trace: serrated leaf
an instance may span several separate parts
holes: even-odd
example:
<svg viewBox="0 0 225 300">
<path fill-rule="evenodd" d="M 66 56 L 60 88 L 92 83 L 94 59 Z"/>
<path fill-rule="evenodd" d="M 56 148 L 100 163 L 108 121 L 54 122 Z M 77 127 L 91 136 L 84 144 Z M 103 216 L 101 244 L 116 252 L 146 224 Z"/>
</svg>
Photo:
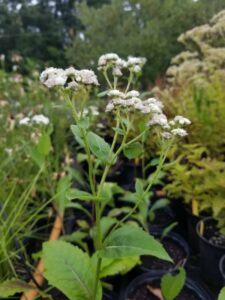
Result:
<svg viewBox="0 0 225 300">
<path fill-rule="evenodd" d="M 27 290 L 29 290 L 35 288 L 35 287 L 21 280 L 14 278 L 7 280 L 1 283 L 0 286 L 0 294 L 1 298 L 4 297 L 9 297 L 14 295 L 17 293 L 24 292 Z"/>
<path fill-rule="evenodd" d="M 102 161 L 106 161 L 109 159 L 110 147 L 109 145 L 103 138 L 92 132 L 88 132 L 87 137 L 88 143 L 90 147 L 91 152 L 99 159 Z"/>
<path fill-rule="evenodd" d="M 175 275 L 170 274 L 172 273 L 167 273 L 162 277 L 161 282 L 161 290 L 165 300 L 173 300 L 178 296 L 182 289 L 185 283 L 186 277 L 186 273 L 184 269 L 185 268 L 180 268 L 179 273 Z"/>
<path fill-rule="evenodd" d="M 44 243 L 43 249 L 43 257 L 45 268 L 44 276 L 48 280 L 50 284 L 57 288 L 65 294 L 69 299 L 78 300 L 88 300 L 93 299 L 93 294 L 95 277 L 93 275 L 96 271 L 93 265 L 89 256 L 77 247 L 65 242 L 61 241 L 52 241 Z M 98 290 L 96 300 L 102 300 L 102 292 L 101 283 L 99 282 L 98 286 Z"/>
<path fill-rule="evenodd" d="M 135 143 L 130 144 L 124 148 L 123 152 L 125 156 L 129 159 L 133 159 L 138 157 L 142 154 L 143 150 L 143 146 L 139 142 L 135 142 Z"/>
<path fill-rule="evenodd" d="M 130 226 L 126 225 L 111 233 L 106 239 L 104 243 L 103 249 L 98 252 L 101 257 L 116 258 L 133 256 L 146 255 L 151 255 L 159 258 L 164 260 L 171 261 L 171 259 L 159 241 L 158 241 L 152 236 L 139 227 Z"/>
</svg>

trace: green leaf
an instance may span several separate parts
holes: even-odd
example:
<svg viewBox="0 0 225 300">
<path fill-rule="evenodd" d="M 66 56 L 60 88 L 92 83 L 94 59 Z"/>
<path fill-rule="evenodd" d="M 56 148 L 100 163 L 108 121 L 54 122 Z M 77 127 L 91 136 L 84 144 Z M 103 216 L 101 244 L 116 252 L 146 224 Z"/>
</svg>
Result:
<svg viewBox="0 0 225 300">
<path fill-rule="evenodd" d="M 15 278 L 11 278 L 13 279 L 7 280 L 5 281 L 0 284 L 0 294 L 1 298 L 4 297 L 8 297 L 12 296 L 17 293 L 24 292 L 27 290 L 33 289 L 35 287 L 21 280 Z"/>
<path fill-rule="evenodd" d="M 76 125 L 71 125 L 71 127 L 70 127 L 72 132 L 74 135 L 78 143 L 83 147 L 84 147 L 84 143 L 82 133 L 80 128 Z"/>
<path fill-rule="evenodd" d="M 162 240 L 168 235 L 170 231 L 172 231 L 173 228 L 178 225 L 178 222 L 174 222 L 172 223 L 166 227 L 163 231 L 160 239 Z"/>
<path fill-rule="evenodd" d="M 225 287 L 223 288 L 222 288 L 219 295 L 218 300 L 224 300 L 225 298 Z"/>
<path fill-rule="evenodd" d="M 102 259 L 102 263 L 101 267 L 100 278 L 103 278 L 108 276 L 112 276 L 118 274 L 124 275 L 125 274 L 135 267 L 138 264 L 140 264 L 140 260 L 139 256 L 135 256 L 126 258 L 128 257 L 118 259 L 110 258 L 106 258 Z"/>
<path fill-rule="evenodd" d="M 51 141 L 50 136 L 46 133 L 44 133 L 41 137 L 36 147 L 37 147 L 38 152 L 42 155 L 47 156 L 49 153 L 51 149 L 52 145 L 51 146 Z"/>
<path fill-rule="evenodd" d="M 159 258 L 164 260 L 171 261 L 171 259 L 159 241 L 158 241 L 152 236 L 148 233 L 143 230 L 139 227 L 130 226 L 126 225 L 118 229 L 113 232 L 107 237 L 104 243 L 103 249 L 98 252 L 101 257 L 116 258 L 133 256 L 144 255 L 152 255 Z"/>
<path fill-rule="evenodd" d="M 74 188 L 68 191 L 66 195 L 67 199 L 72 200 L 76 199 L 80 200 L 91 201 L 89 200 L 100 201 L 101 199 L 101 198 L 94 196 L 91 194 L 85 191 L 82 191 L 78 189 Z"/>
<path fill-rule="evenodd" d="M 163 276 L 161 280 L 161 290 L 165 300 L 173 300 L 178 296 L 182 289 L 185 283 L 186 277 L 186 273 L 184 269 L 185 268 L 180 268 L 179 273 L 175 275 L 168 273 Z"/>
<path fill-rule="evenodd" d="M 96 271 L 94 265 L 93 265 L 89 256 L 77 247 L 65 242 L 61 241 L 51 241 L 44 243 L 43 249 L 43 257 L 45 268 L 44 276 L 48 280 L 50 284 L 57 288 L 65 294 L 69 299 L 78 300 L 88 300 L 93 299 L 93 294 L 95 277 L 93 275 Z M 98 290 L 96 300 L 102 300 L 102 290 L 100 282 L 98 284 Z"/>
<path fill-rule="evenodd" d="M 36 146 L 32 147 L 31 146 L 27 146 L 25 149 L 27 154 L 29 155 L 38 166 L 40 168 L 41 168 L 45 161 L 45 159 L 44 155 L 43 155 L 38 151 Z"/>
<path fill-rule="evenodd" d="M 142 197 L 144 193 L 144 187 L 143 182 L 142 180 L 137 178 L 135 183 L 135 187 L 136 195 L 140 197 Z"/>
<path fill-rule="evenodd" d="M 58 181 L 56 191 L 56 195 L 55 202 L 58 209 L 61 214 L 63 215 L 64 211 L 67 206 L 69 201 L 67 197 L 66 196 L 66 192 L 70 189 L 71 183 L 71 179 L 69 176 L 65 176 Z"/>
<path fill-rule="evenodd" d="M 117 127 L 113 127 L 113 130 L 118 134 L 123 136 L 125 133 L 123 129 L 122 131 L 122 129 Z"/>
<path fill-rule="evenodd" d="M 142 154 L 143 150 L 143 146 L 139 142 L 135 142 L 135 143 L 130 144 L 124 148 L 123 152 L 125 156 L 129 159 L 133 159 L 138 157 Z"/>
<path fill-rule="evenodd" d="M 157 200 L 152 206 L 151 205 L 150 211 L 154 211 L 165 207 L 169 205 L 170 203 L 170 201 L 168 199 L 164 198 L 162 199 Z"/>
<path fill-rule="evenodd" d="M 110 147 L 108 143 L 102 138 L 96 134 L 92 132 L 89 132 L 87 135 L 88 144 L 89 144 L 91 151 L 96 157 L 102 161 L 106 161 L 109 159 Z"/>
</svg>

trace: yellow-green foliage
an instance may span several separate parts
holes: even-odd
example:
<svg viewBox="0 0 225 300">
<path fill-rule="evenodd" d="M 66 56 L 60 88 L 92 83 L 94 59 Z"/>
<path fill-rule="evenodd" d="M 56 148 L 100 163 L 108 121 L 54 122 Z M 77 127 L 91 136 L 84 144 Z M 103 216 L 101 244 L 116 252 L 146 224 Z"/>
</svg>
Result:
<svg viewBox="0 0 225 300">
<path fill-rule="evenodd" d="M 184 145 L 182 148 L 182 154 L 180 154 L 175 162 L 169 168 L 168 176 L 171 183 L 166 186 L 165 188 L 168 192 L 170 196 L 183 199 L 189 206 L 193 200 L 197 201 L 200 212 L 207 211 L 220 221 L 224 223 L 225 209 L 225 162 L 207 157 L 207 151 L 204 147 L 200 147 L 197 143 L 190 145 Z M 172 156 L 176 156 L 175 152 Z"/>
</svg>

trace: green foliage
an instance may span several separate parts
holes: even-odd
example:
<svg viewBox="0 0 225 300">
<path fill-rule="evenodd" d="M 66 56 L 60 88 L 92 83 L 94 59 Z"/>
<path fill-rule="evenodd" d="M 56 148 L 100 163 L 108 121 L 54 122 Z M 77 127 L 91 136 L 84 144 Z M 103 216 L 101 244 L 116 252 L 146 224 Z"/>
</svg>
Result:
<svg viewBox="0 0 225 300">
<path fill-rule="evenodd" d="M 11 278 L 13 279 L 7 280 L 5 281 L 0 284 L 0 293 L 1 297 L 9 297 L 15 295 L 13 294 L 24 292 L 33 288 L 34 288 L 33 286 L 21 280 L 15 278 Z"/>
<path fill-rule="evenodd" d="M 225 287 L 223 289 L 222 287 L 222 291 L 221 289 L 218 299 L 218 300 L 222 300 L 225 299 Z"/>
<path fill-rule="evenodd" d="M 136 143 L 129 144 L 129 145 L 125 147 L 123 151 L 125 156 L 129 159 L 133 159 L 139 157 L 143 152 L 143 146 L 138 142 L 134 142 Z"/>
<path fill-rule="evenodd" d="M 171 259 L 164 249 L 162 245 L 150 235 L 144 231 L 140 228 L 126 225 L 114 231 L 110 234 L 108 238 L 105 239 L 103 249 L 99 251 L 99 255 L 104 258 L 104 257 L 111 258 L 117 258 L 133 256 L 148 255 L 152 255 L 159 258 L 164 260 L 171 261 Z"/>
<path fill-rule="evenodd" d="M 118 259 L 110 258 L 103 258 L 100 275 L 101 278 L 106 278 L 104 277 L 112 276 L 118 274 L 125 274 L 138 264 L 140 263 L 140 259 L 139 256 L 134 256 L 130 257 L 126 257 Z"/>
<path fill-rule="evenodd" d="M 184 269 L 182 268 L 180 268 L 178 274 L 174 275 L 169 273 L 167 273 L 162 277 L 161 282 L 161 289 L 163 296 L 165 300 L 173 300 L 178 296 L 182 289 L 185 283 L 186 279 L 186 273 Z"/>
<path fill-rule="evenodd" d="M 53 241 L 44 243 L 43 252 L 43 258 L 45 266 L 45 271 L 44 275 L 49 282 L 51 284 L 56 287 L 66 295 L 70 299 L 81 299 L 88 300 L 93 299 L 94 281 L 95 279 L 93 275 L 96 271 L 94 266 L 89 256 L 77 247 L 63 241 Z M 98 291 L 96 299 L 101 300 L 102 298 L 102 291 L 100 281 L 98 284 Z"/>
<path fill-rule="evenodd" d="M 154 0 L 139 0 L 141 1 L 132 0 L 125 2 L 121 0 L 113 0 L 109 4 L 101 6 L 97 8 L 91 7 L 84 2 L 77 6 L 78 16 L 83 27 L 74 38 L 71 45 L 68 49 L 67 56 L 70 62 L 82 68 L 91 63 L 104 53 L 116 52 L 123 57 L 130 55 L 143 56 L 148 59 L 148 64 L 145 69 L 146 80 L 154 80 L 161 75 L 167 68 L 172 57 L 180 51 L 182 47 L 177 43 L 177 38 L 180 34 L 194 26 L 204 23 L 217 12 L 224 8 L 224 3 L 220 0 L 195 2 L 191 0 L 185 0 L 181 1 L 173 0 L 162 1 Z"/>
<path fill-rule="evenodd" d="M 92 132 L 88 132 L 87 136 L 87 140 L 89 144 L 89 146 L 93 154 L 99 159 L 106 162 L 109 158 L 110 151 L 110 147 L 109 145 L 103 138 Z"/>
<path fill-rule="evenodd" d="M 225 210 L 225 204 L 224 200 L 225 188 L 225 163 L 208 157 L 203 157 L 207 154 L 206 149 L 197 145 L 182 145 L 182 154 L 179 155 L 175 163 L 170 168 L 168 174 L 170 182 L 165 188 L 171 197 L 184 199 L 185 203 L 189 204 L 190 208 L 193 200 L 197 201 L 199 212 L 207 211 L 220 221 L 222 226 Z"/>
</svg>

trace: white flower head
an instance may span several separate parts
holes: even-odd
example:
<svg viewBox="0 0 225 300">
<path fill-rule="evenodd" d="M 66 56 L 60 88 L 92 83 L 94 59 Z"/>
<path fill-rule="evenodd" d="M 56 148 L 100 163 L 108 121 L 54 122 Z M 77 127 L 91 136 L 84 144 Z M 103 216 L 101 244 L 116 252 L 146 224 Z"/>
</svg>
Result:
<svg viewBox="0 0 225 300">
<path fill-rule="evenodd" d="M 55 87 L 56 86 L 64 86 L 67 80 L 67 76 L 64 70 L 62 69 L 60 69 L 51 67 L 49 68 L 48 68 L 44 71 L 41 73 L 40 78 L 41 83 L 45 85 L 46 87 L 51 88 Z"/>
<path fill-rule="evenodd" d="M 190 125 L 191 123 L 191 121 L 189 119 L 179 115 L 174 118 L 174 122 L 179 124 L 180 125 Z"/>
<path fill-rule="evenodd" d="M 49 123 L 49 118 L 41 114 L 37 115 L 34 115 L 31 119 L 32 123 L 42 125 L 48 125 Z"/>
<path fill-rule="evenodd" d="M 78 83 L 81 83 L 87 85 L 99 85 L 97 78 L 97 77 L 93 71 L 91 70 L 84 69 L 82 70 L 77 71 L 76 70 L 75 79 Z"/>
<path fill-rule="evenodd" d="M 136 73 L 140 72 L 142 68 L 146 62 L 147 61 L 146 58 L 142 57 L 137 57 L 129 56 L 127 61 L 126 63 L 126 67 L 132 70 Z"/>
<path fill-rule="evenodd" d="M 181 128 L 175 128 L 177 129 L 172 129 L 171 132 L 174 136 L 178 136 L 183 137 L 187 136 L 187 131 Z"/>
<path fill-rule="evenodd" d="M 67 86 L 67 88 L 72 90 L 77 91 L 78 90 L 80 86 L 77 82 L 73 80 L 74 81 L 69 82 Z"/>
<path fill-rule="evenodd" d="M 132 90 L 128 92 L 125 96 L 125 98 L 135 97 L 139 97 L 140 95 L 140 93 L 139 92 L 135 90 Z"/>
<path fill-rule="evenodd" d="M 110 97 L 116 97 L 125 98 L 125 97 L 124 93 L 119 90 L 115 89 L 114 90 L 110 90 L 107 95 Z"/>
<path fill-rule="evenodd" d="M 109 102 L 106 107 L 105 112 L 109 112 L 113 111 L 115 106 L 114 105 L 112 102 Z"/>
<path fill-rule="evenodd" d="M 172 135 L 170 132 L 166 131 L 165 131 L 161 133 L 161 136 L 165 139 L 169 139 L 173 136 Z"/>
<path fill-rule="evenodd" d="M 117 66 L 115 66 L 114 68 L 113 66 L 112 74 L 113 76 L 118 77 L 122 76 L 123 74 L 121 70 L 122 69 Z"/>
<path fill-rule="evenodd" d="M 74 67 L 70 66 L 72 67 L 70 67 L 66 69 L 65 68 L 65 72 L 66 76 L 71 77 L 71 76 L 75 76 L 77 71 Z"/>
<path fill-rule="evenodd" d="M 29 117 L 26 117 L 24 118 L 19 121 L 19 125 L 26 125 L 27 126 L 28 124 L 29 126 L 31 121 Z"/>
<path fill-rule="evenodd" d="M 115 62 L 120 59 L 118 55 L 114 53 L 109 53 L 105 54 L 99 57 L 98 64 L 98 65 L 100 68 L 105 66 L 109 63 Z"/>
<path fill-rule="evenodd" d="M 152 118 L 149 122 L 149 124 L 148 122 L 149 126 L 159 125 L 160 126 L 166 129 L 169 129 L 169 126 L 168 121 L 166 115 L 162 114 L 154 114 Z"/>
</svg>

